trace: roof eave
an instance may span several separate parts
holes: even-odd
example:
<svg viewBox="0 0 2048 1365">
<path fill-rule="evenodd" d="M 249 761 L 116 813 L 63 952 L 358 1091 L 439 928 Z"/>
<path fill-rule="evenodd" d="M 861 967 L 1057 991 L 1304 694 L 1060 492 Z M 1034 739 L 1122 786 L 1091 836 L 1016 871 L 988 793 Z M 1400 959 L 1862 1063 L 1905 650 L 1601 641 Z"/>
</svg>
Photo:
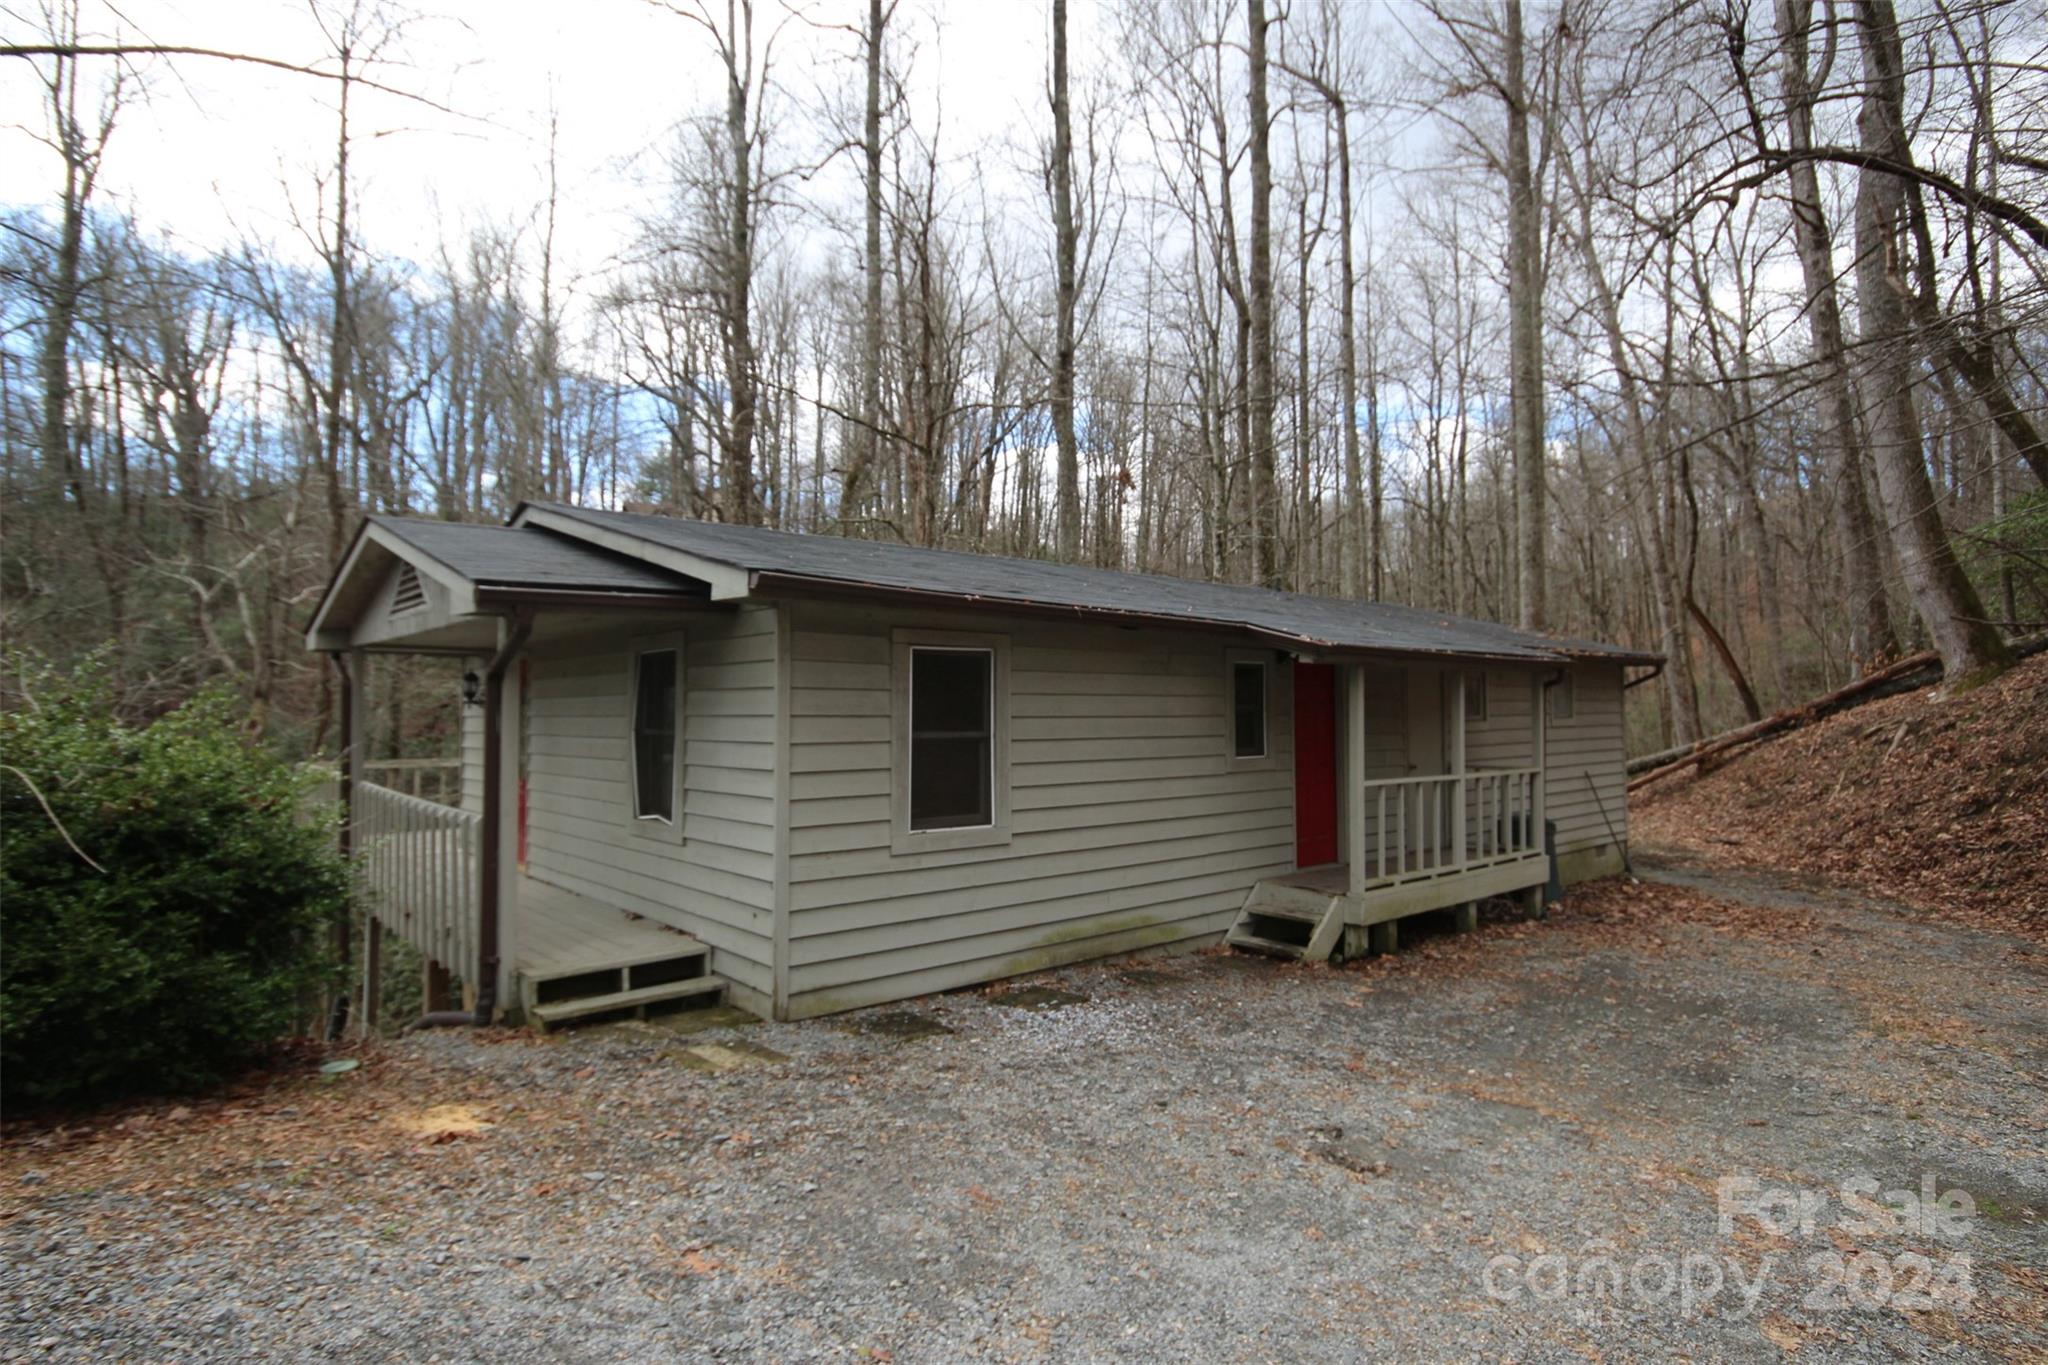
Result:
<svg viewBox="0 0 2048 1365">
<path fill-rule="evenodd" d="M 745 598 L 752 591 L 754 576 L 747 567 L 728 561 L 686 552 L 611 526 L 603 525 L 556 505 L 522 502 L 506 523 L 512 528 L 537 527 L 707 584 L 712 601 L 732 601 Z"/>
<path fill-rule="evenodd" d="M 383 524 L 381 519 L 373 515 L 364 519 L 308 623 L 305 636 L 308 652 L 327 652 L 348 647 L 347 640 L 354 632 L 354 622 L 345 628 L 332 626 L 328 619 L 335 606 L 338 595 L 355 574 L 365 549 L 373 546 L 411 564 L 449 592 L 451 616 L 474 615 L 477 611 L 474 581 L 428 551 Z"/>
<path fill-rule="evenodd" d="M 670 592 L 623 589 L 580 588 L 559 588 L 512 582 L 478 582 L 475 587 L 475 599 L 480 610 L 525 605 L 540 607 L 599 609 L 698 611 L 727 609 L 731 604 L 712 602 L 705 593 L 682 590 Z"/>
<path fill-rule="evenodd" d="M 1062 619 L 1087 619 L 1125 626 L 1145 625 L 1253 636 L 1288 649 L 1354 657 L 1457 659 L 1534 666 L 1566 662 L 1565 655 L 1548 653 L 1362 646 L 1343 644 L 1234 619 L 1149 612 L 1134 609 L 1054 603 L 981 594 L 905 587 L 871 582 L 765 570 L 753 574 L 755 591 L 813 597 L 887 598 L 891 600 L 952 606 L 960 609 Z"/>
</svg>

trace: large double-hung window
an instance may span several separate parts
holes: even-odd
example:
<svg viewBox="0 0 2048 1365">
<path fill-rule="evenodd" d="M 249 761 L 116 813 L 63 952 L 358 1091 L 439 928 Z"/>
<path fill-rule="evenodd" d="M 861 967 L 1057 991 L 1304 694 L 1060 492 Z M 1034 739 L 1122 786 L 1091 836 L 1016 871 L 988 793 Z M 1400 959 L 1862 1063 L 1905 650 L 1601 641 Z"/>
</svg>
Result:
<svg viewBox="0 0 2048 1365">
<path fill-rule="evenodd" d="M 960 633 L 904 630 L 896 632 L 894 681 L 896 734 L 892 791 L 892 847 L 898 852 L 967 847 L 1008 841 L 1007 641 L 1000 637 Z"/>
<path fill-rule="evenodd" d="M 910 654 L 909 739 L 909 806 L 911 831 L 921 832 L 991 826 L 994 813 L 994 650 L 913 647 Z"/>
</svg>

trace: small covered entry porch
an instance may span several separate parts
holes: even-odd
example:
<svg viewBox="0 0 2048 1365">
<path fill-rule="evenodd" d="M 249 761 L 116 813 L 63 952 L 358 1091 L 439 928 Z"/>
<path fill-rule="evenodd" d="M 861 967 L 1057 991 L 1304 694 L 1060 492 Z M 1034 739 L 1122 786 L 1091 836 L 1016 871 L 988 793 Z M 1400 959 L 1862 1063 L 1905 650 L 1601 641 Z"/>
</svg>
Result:
<svg viewBox="0 0 2048 1365">
<path fill-rule="evenodd" d="M 363 1020 L 379 1018 L 385 935 L 393 935 L 413 948 L 423 962 L 423 1007 L 428 1014 L 478 1014 L 485 971 L 481 879 L 484 822 L 481 813 L 403 793 L 363 777 L 350 783 L 348 830 L 357 865 L 363 920 Z M 505 872 L 498 904 L 501 1001 L 541 1027 L 569 1019 L 718 994 L 725 984 L 710 971 L 707 945 L 678 930 L 533 878 L 517 862 Z"/>
<path fill-rule="evenodd" d="M 1569 684 L 1569 673 L 1549 663 L 1298 657 L 1294 662 L 1296 871 L 1254 885 L 1225 940 L 1236 947 L 1304 961 L 1338 960 L 1397 945 L 1399 920 L 1412 915 L 1452 908 L 1469 927 L 1481 899 L 1513 895 L 1539 910 L 1551 870 L 1545 839 L 1545 741 L 1551 689 Z"/>
<path fill-rule="evenodd" d="M 430 1021 L 488 1023 L 515 1016 L 540 1025 L 723 993 L 724 983 L 710 969 L 710 948 L 686 932 L 527 875 L 524 723 L 530 650 L 594 617 L 630 613 L 653 629 L 671 629 L 718 608 L 702 583 L 561 539 L 523 536 L 511 555 L 501 528 L 375 519 L 366 520 L 314 617 L 308 644 L 330 656 L 339 676 L 342 710 L 339 796 L 345 812 L 340 843 L 356 869 L 361 991 L 358 1018 L 365 1026 L 380 1017 L 387 937 L 409 944 L 423 961 L 423 1007 Z M 370 759 L 368 712 L 372 661 L 402 657 L 444 660 L 450 690 L 461 687 L 461 757 L 446 761 Z"/>
</svg>

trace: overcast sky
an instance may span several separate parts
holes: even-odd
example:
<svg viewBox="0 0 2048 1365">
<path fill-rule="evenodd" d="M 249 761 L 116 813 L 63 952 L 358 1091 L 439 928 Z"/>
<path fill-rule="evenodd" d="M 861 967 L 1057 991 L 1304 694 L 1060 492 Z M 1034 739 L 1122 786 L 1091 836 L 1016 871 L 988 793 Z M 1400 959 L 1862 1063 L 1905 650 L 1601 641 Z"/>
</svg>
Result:
<svg viewBox="0 0 2048 1365">
<path fill-rule="evenodd" d="M 576 271 L 599 270 L 625 237 L 638 198 L 633 161 L 681 117 L 722 98 L 722 81 L 699 30 L 646 0 L 442 0 L 404 31 L 399 63 L 385 67 L 380 78 L 456 112 L 364 91 L 358 108 L 355 176 L 362 236 L 379 249 L 422 258 L 472 220 L 520 221 L 545 197 L 548 111 L 559 111 L 560 244 Z M 332 164 L 335 134 L 332 84 L 236 64 L 182 57 L 146 64 L 146 97 L 124 112 L 108 155 L 103 190 L 151 226 L 201 248 L 250 237 L 282 243 L 290 238 L 292 206 L 311 207 L 315 172 Z M 943 106 L 947 143 L 957 154 L 1013 128 L 1026 137 L 1044 120 L 1045 0 L 902 0 L 898 28 L 918 42 L 915 78 L 921 108 Z M 84 36 L 228 49 L 312 65 L 327 55 L 326 40 L 303 0 L 84 0 Z M 52 201 L 58 173 L 56 157 L 30 135 L 44 127 L 39 85 L 18 61 L 0 69 L 0 194 L 14 204 Z M 762 32 L 779 23 L 780 109 L 788 119 L 804 119 L 818 86 L 853 80 L 857 39 L 788 17 L 781 0 L 762 0 Z M 33 0 L 7 0 L 0 12 L 8 42 L 35 41 L 39 25 Z M 860 0 L 817 0 L 804 12 L 818 24 L 858 23 L 866 7 Z M 1076 0 L 1071 21 L 1080 52 L 1094 21 L 1095 5 Z"/>
</svg>

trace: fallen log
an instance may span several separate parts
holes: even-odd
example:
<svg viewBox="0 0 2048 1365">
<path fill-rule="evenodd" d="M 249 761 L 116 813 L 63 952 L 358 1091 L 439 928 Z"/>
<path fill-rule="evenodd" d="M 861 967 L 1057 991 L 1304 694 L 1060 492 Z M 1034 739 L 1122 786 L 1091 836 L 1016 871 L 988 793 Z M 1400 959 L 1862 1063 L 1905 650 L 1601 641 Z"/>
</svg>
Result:
<svg viewBox="0 0 2048 1365">
<path fill-rule="evenodd" d="M 1940 667 L 1940 656 L 1933 651 L 1925 651 L 1909 656 L 1834 691 L 1699 744 L 1674 761 L 1658 766 L 1628 782 L 1627 791 L 1632 793 L 1653 782 L 1742 745 L 1807 724 L 1891 682 L 1927 669 Z"/>
<path fill-rule="evenodd" d="M 1822 696 L 1689 747 L 1684 746 L 1631 761 L 1626 767 L 1629 774 L 1642 773 L 1626 784 L 1630 794 L 1655 781 L 1690 767 L 1697 768 L 1704 760 L 1802 726 L 1832 714 L 1917 685 L 1915 675 L 1931 671 L 1938 680 L 1942 661 L 1936 651 L 1918 652 Z M 2009 641 L 2016 660 L 2048 651 L 2048 632 Z"/>
</svg>

